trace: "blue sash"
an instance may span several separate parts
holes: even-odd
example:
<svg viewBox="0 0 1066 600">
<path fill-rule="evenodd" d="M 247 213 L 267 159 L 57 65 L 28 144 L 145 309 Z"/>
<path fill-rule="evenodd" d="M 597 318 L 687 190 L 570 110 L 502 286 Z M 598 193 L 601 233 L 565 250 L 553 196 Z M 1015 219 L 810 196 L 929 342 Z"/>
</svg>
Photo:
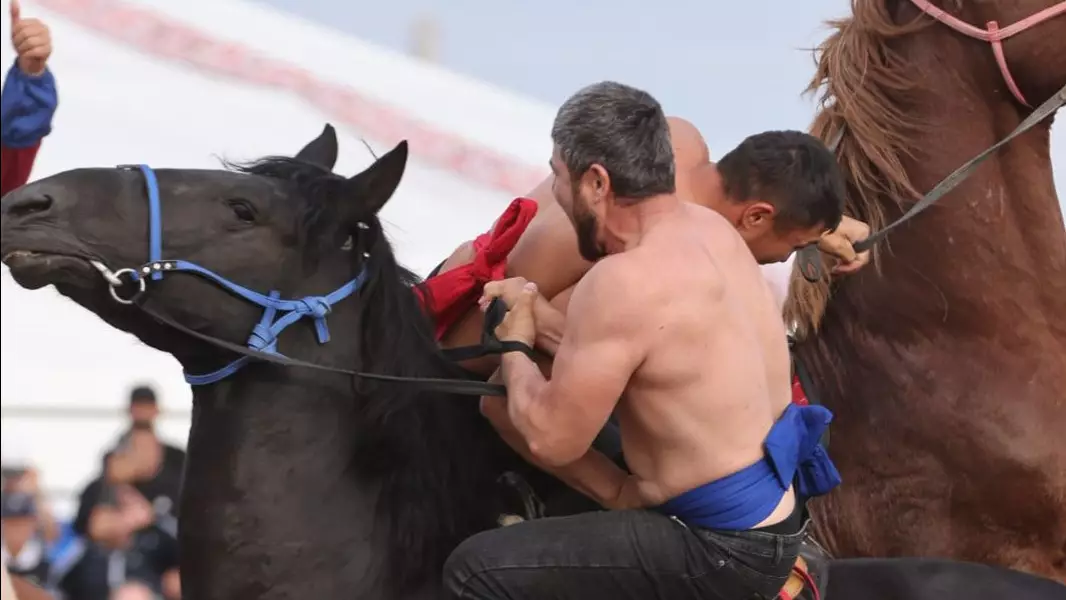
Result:
<svg viewBox="0 0 1066 600">
<path fill-rule="evenodd" d="M 735 473 L 685 492 L 654 509 L 694 526 L 725 530 L 748 530 L 767 518 L 779 504 L 789 486 L 794 483 L 799 496 L 807 498 L 826 494 L 841 483 L 841 476 L 819 441 L 832 418 L 832 412 L 821 406 L 802 406 L 790 404 L 781 417 L 772 427 L 764 443 L 765 456 L 757 462 Z"/>
</svg>

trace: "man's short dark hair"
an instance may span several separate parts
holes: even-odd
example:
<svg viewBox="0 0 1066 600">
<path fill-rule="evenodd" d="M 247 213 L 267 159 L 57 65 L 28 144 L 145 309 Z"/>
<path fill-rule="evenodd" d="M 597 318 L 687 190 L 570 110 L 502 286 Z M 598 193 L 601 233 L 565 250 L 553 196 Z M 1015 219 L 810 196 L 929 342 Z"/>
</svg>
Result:
<svg viewBox="0 0 1066 600">
<path fill-rule="evenodd" d="M 841 221 L 844 208 L 846 188 L 839 166 L 833 153 L 817 138 L 801 131 L 770 131 L 750 136 L 723 157 L 717 164 L 727 196 L 734 201 L 743 202 L 754 198 L 772 203 L 778 209 L 775 222 L 785 226 L 807 228 L 821 225 L 834 230 Z"/>
<path fill-rule="evenodd" d="M 580 90 L 563 103 L 558 112 L 552 128 L 551 136 L 573 181 L 577 180 L 594 164 L 600 164 L 609 174 L 614 193 L 623 200 L 638 200 L 675 191 L 675 165 L 668 123 L 660 103 L 647 92 L 617 82 L 605 81 L 588 86 Z"/>
<path fill-rule="evenodd" d="M 148 386 L 137 386 L 131 390 L 129 399 L 131 404 L 140 403 L 145 403 L 156 404 L 156 395 L 153 389 Z"/>
</svg>

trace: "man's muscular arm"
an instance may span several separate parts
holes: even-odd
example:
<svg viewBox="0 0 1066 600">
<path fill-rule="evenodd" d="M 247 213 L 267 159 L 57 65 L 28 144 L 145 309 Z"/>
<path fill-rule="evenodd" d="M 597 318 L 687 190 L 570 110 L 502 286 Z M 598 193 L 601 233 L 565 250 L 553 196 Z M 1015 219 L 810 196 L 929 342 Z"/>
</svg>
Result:
<svg viewBox="0 0 1066 600">
<path fill-rule="evenodd" d="M 606 508 L 616 508 L 628 474 L 603 454 L 591 447 L 583 457 L 563 467 L 555 467 L 545 464 L 530 452 L 527 442 L 511 421 L 506 397 L 485 397 L 481 398 L 481 412 L 493 425 L 503 440 L 529 463 L 552 475 L 570 487 Z M 498 370 L 490 380 L 497 383 L 502 381 Z"/>
<path fill-rule="evenodd" d="M 620 256 L 607 258 L 595 266 L 576 288 L 568 309 L 563 338 L 554 363 L 551 381 L 546 381 L 535 364 L 524 354 L 510 352 L 502 357 L 501 367 L 508 392 L 508 414 L 537 462 L 555 467 L 571 464 L 586 455 L 595 437 L 605 424 L 625 389 L 628 381 L 643 359 L 644 351 L 639 332 L 642 321 L 639 308 L 639 281 L 632 270 L 625 269 L 624 258 Z"/>
<path fill-rule="evenodd" d="M 535 347 L 553 357 L 557 354 L 565 331 L 566 316 L 545 298 L 538 295 L 534 308 L 537 330 Z"/>
</svg>

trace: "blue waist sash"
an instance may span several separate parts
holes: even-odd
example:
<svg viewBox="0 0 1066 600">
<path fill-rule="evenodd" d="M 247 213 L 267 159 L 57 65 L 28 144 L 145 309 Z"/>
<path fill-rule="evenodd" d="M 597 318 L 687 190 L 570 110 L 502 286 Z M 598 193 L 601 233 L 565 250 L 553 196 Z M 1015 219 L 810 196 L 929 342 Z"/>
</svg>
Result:
<svg viewBox="0 0 1066 600">
<path fill-rule="evenodd" d="M 769 516 L 780 502 L 790 485 L 795 484 L 798 495 L 807 498 L 826 494 L 842 482 L 840 474 L 819 441 L 832 419 L 832 412 L 821 406 L 802 406 L 791 404 L 771 429 L 764 443 L 764 457 L 757 462 L 735 473 L 685 492 L 654 509 L 694 526 L 725 530 L 750 530 Z"/>
</svg>

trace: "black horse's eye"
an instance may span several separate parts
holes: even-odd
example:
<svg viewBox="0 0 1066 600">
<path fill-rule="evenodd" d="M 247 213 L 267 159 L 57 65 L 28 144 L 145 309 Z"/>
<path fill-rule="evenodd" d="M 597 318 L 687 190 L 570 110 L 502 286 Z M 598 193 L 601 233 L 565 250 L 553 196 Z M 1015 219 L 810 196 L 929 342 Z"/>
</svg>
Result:
<svg viewBox="0 0 1066 600">
<path fill-rule="evenodd" d="M 245 200 L 239 199 L 229 199 L 227 204 L 239 220 L 246 223 L 254 223 L 256 219 L 256 212 L 253 206 Z"/>
</svg>

